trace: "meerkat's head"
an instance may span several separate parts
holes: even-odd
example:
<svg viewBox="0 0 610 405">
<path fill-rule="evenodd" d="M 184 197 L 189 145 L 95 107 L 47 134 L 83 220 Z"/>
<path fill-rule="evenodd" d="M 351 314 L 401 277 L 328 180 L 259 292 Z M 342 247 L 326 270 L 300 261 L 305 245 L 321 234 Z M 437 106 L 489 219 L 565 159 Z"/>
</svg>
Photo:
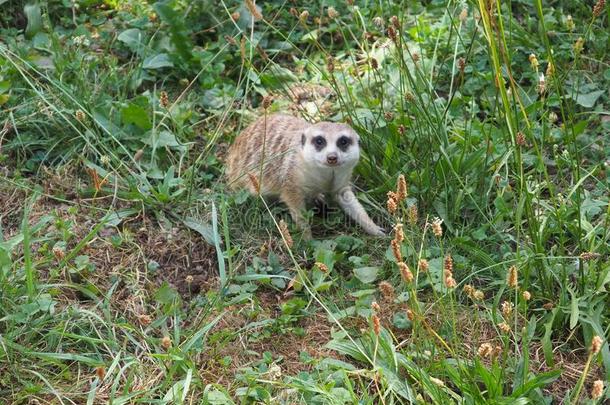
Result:
<svg viewBox="0 0 610 405">
<path fill-rule="evenodd" d="M 301 138 L 302 150 L 302 155 L 305 161 L 319 167 L 333 168 L 346 167 L 352 167 L 357 164 L 359 157 L 359 136 L 351 127 L 345 124 L 332 123 L 328 122 L 321 122 L 307 128 L 303 133 Z"/>
</svg>

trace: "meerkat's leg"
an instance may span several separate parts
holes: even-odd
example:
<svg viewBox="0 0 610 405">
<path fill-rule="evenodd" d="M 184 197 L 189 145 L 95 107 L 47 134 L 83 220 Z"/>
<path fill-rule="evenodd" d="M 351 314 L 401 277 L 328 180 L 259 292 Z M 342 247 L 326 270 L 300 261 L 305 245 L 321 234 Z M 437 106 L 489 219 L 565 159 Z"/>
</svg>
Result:
<svg viewBox="0 0 610 405">
<path fill-rule="evenodd" d="M 311 230 L 309 224 L 305 218 L 303 213 L 306 208 L 305 200 L 300 192 L 293 190 L 285 190 L 281 192 L 280 198 L 288 207 L 294 222 L 303 232 L 303 237 L 306 239 L 311 239 Z"/>
<path fill-rule="evenodd" d="M 375 236 L 384 236 L 385 234 L 384 230 L 373 222 L 360 203 L 357 199 L 350 186 L 347 186 L 338 191 L 335 197 L 342 209 L 354 220 L 368 233 Z"/>
</svg>

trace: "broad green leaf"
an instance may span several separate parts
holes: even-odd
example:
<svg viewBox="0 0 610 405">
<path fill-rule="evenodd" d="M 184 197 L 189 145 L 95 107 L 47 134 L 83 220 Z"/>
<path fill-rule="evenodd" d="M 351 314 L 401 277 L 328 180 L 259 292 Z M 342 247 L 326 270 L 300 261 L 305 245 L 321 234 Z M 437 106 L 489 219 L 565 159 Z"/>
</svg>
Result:
<svg viewBox="0 0 610 405">
<path fill-rule="evenodd" d="M 595 104 L 600 96 L 608 90 L 597 90 L 589 93 L 584 94 L 580 93 L 577 94 L 574 99 L 575 99 L 576 103 L 586 108 L 592 108 Z"/>
<path fill-rule="evenodd" d="M 378 275 L 379 269 L 378 267 L 360 267 L 362 268 L 357 268 L 353 270 L 355 277 L 359 279 L 363 283 L 371 283 L 375 281 Z"/>
<path fill-rule="evenodd" d="M 214 236 L 213 229 L 211 224 L 205 224 L 200 221 L 192 217 L 188 217 L 182 221 L 184 225 L 198 233 L 203 237 L 206 242 L 212 245 L 214 244 Z"/>
<path fill-rule="evenodd" d="M 42 19 L 41 8 L 38 2 L 25 5 L 23 10 L 25 15 L 27 19 L 27 26 L 25 32 L 25 36 L 29 39 L 33 38 L 35 34 L 42 30 Z"/>
<path fill-rule="evenodd" d="M 143 69 L 159 69 L 165 67 L 174 67 L 173 62 L 169 58 L 169 56 L 165 53 L 162 53 L 146 58 L 143 63 Z"/>
<path fill-rule="evenodd" d="M 141 106 L 136 104 L 130 103 L 128 106 L 123 108 L 121 112 L 121 116 L 123 124 L 133 124 L 142 129 L 150 129 L 152 126 L 147 111 Z"/>
<path fill-rule="evenodd" d="M 126 44 L 132 51 L 137 51 L 144 46 L 143 39 L 144 38 L 142 33 L 139 29 L 135 28 L 131 28 L 124 31 L 120 33 L 117 39 L 122 42 Z"/>
</svg>

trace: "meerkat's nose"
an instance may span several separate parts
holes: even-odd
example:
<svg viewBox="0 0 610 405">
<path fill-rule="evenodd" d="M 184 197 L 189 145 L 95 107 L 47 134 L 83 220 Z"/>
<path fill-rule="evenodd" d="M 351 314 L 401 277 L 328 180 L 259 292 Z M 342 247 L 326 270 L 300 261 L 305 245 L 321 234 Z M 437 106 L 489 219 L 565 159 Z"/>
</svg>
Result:
<svg viewBox="0 0 610 405">
<path fill-rule="evenodd" d="M 333 165 L 337 164 L 338 158 L 337 154 L 333 152 L 327 155 L 327 163 L 331 165 Z"/>
</svg>

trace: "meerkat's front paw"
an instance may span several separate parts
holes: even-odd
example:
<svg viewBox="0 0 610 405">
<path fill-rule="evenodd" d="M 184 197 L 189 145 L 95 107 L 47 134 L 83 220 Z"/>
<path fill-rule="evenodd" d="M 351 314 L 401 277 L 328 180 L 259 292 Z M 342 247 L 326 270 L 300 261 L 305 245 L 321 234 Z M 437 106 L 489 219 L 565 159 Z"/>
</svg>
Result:
<svg viewBox="0 0 610 405">
<path fill-rule="evenodd" d="M 369 229 L 367 229 L 367 233 L 373 236 L 380 237 L 388 236 L 385 230 L 385 229 L 376 225 L 375 226 Z"/>
</svg>

